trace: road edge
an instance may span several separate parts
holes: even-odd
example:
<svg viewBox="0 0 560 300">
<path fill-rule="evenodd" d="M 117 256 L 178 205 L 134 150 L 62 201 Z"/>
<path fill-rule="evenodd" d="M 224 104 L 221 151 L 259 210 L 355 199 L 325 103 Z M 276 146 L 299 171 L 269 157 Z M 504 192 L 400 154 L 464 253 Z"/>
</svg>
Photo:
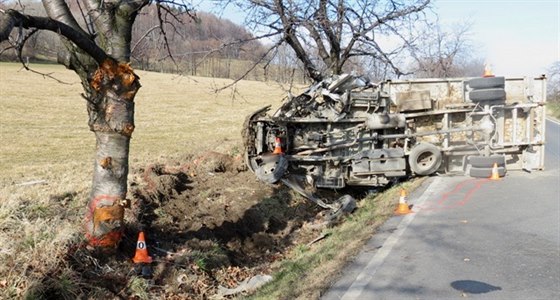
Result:
<svg viewBox="0 0 560 300">
<path fill-rule="evenodd" d="M 414 218 L 421 210 L 420 208 L 424 202 L 444 188 L 443 177 L 438 176 L 431 178 L 416 189 L 410 193 L 408 202 L 413 205 L 413 213 L 403 216 L 395 216 L 388 219 L 379 229 L 378 233 L 374 234 L 354 261 L 348 265 L 345 269 L 351 269 L 357 266 L 366 266 L 360 268 L 359 273 L 355 271 L 344 280 L 341 277 L 320 299 L 358 299 L 377 270 L 384 262 L 386 258 Z M 352 277 L 351 281 L 347 280 Z"/>
</svg>

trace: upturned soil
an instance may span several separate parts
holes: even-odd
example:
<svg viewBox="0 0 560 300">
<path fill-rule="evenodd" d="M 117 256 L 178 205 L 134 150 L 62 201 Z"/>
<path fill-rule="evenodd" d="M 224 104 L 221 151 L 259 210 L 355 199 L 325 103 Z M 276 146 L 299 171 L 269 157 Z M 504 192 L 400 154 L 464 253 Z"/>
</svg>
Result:
<svg viewBox="0 0 560 300">
<path fill-rule="evenodd" d="M 246 169 L 241 158 L 213 152 L 197 156 L 187 156 L 179 160 L 163 164 L 148 165 L 132 171 L 133 179 L 131 186 L 132 207 L 127 213 L 127 230 L 116 255 L 93 255 L 86 249 L 78 248 L 68 254 L 68 259 L 75 270 L 81 272 L 83 284 L 89 296 L 119 298 L 188 299 L 223 298 L 220 289 L 235 288 L 239 283 L 256 275 L 273 273 L 276 261 L 282 260 L 297 245 L 306 244 L 318 237 L 325 226 L 324 211 L 282 185 L 269 185 L 259 182 L 254 175 Z M 145 231 L 148 250 L 154 261 L 149 268 L 142 269 L 130 261 L 135 252 L 137 235 L 140 230 Z M 55 298 L 58 292 L 54 289 L 50 294 Z"/>
</svg>

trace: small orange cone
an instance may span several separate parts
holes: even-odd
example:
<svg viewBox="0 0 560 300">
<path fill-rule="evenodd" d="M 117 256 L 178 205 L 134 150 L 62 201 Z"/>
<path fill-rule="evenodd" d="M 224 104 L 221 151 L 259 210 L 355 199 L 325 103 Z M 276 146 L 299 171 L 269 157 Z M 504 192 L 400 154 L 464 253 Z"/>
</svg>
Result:
<svg viewBox="0 0 560 300">
<path fill-rule="evenodd" d="M 132 259 L 134 263 L 151 263 L 153 258 L 148 255 L 148 253 L 147 248 L 143 231 L 141 231 L 138 238 L 135 256 Z"/>
<path fill-rule="evenodd" d="M 273 153 L 274 154 L 283 154 L 281 146 L 281 139 L 278 137 L 276 137 L 275 140 L 275 147 Z"/>
<path fill-rule="evenodd" d="M 500 178 L 498 170 L 497 163 L 494 163 L 493 166 L 491 175 L 490 180 L 500 180 Z"/>
<path fill-rule="evenodd" d="M 410 213 L 412 213 L 412 212 L 409 207 L 406 200 L 407 194 L 405 190 L 403 189 L 401 192 L 399 200 L 399 203 L 394 213 L 397 215 L 402 215 Z"/>
<path fill-rule="evenodd" d="M 495 77 L 495 76 L 492 72 L 491 68 L 490 68 L 489 64 L 485 64 L 484 73 L 483 72 L 483 77 Z"/>
</svg>

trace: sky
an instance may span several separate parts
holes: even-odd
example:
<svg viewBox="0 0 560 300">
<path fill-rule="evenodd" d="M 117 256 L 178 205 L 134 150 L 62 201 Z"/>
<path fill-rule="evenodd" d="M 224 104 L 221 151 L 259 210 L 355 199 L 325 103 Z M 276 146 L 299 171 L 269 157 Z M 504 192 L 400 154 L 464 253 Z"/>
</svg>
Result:
<svg viewBox="0 0 560 300">
<path fill-rule="evenodd" d="M 476 1 L 446 0 L 435 0 L 434 5 L 435 10 L 438 14 L 441 22 L 445 24 L 460 22 L 464 20 L 472 22 L 472 40 L 480 55 L 486 62 L 490 64 L 494 73 L 506 76 L 538 76 L 546 73 L 551 64 L 556 61 L 560 61 L 560 0 L 480 0 Z"/>
<path fill-rule="evenodd" d="M 476 52 L 474 56 L 482 58 L 491 67 L 493 72 L 497 75 L 512 77 L 523 76 L 539 76 L 547 73 L 547 69 L 556 61 L 560 61 L 560 0 L 433 0 L 432 5 L 443 26 L 467 22 L 471 23 L 471 40 Z M 238 11 L 225 11 L 221 16 L 239 24 L 243 23 L 243 13 Z M 199 1 L 201 10 L 209 11 L 213 10 L 212 0 L 193 0 L 195 2 Z"/>
</svg>

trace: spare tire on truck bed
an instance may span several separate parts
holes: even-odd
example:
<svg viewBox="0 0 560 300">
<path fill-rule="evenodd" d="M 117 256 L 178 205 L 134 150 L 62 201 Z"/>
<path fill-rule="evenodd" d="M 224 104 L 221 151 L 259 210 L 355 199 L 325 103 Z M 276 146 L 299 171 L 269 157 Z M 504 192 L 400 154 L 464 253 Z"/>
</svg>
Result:
<svg viewBox="0 0 560 300">
<path fill-rule="evenodd" d="M 492 168 L 494 164 L 495 163 L 496 163 L 498 167 L 504 167 L 506 163 L 505 158 L 505 156 L 501 155 L 494 155 L 492 156 L 470 156 L 468 160 L 470 165 L 474 168 Z"/>
</svg>

